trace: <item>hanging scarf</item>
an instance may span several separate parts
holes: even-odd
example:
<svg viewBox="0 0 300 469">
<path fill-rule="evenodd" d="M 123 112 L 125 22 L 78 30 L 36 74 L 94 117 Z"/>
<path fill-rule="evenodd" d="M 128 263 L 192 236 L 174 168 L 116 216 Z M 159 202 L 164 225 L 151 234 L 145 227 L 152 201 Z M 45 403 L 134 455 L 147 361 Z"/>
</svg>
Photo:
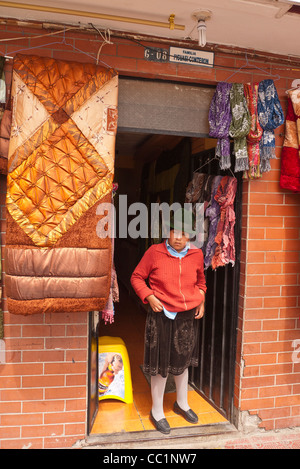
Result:
<svg viewBox="0 0 300 469">
<path fill-rule="evenodd" d="M 119 290 L 117 276 L 114 263 L 114 229 L 113 225 L 114 217 L 112 214 L 112 227 L 111 225 L 112 233 L 112 244 L 111 267 L 111 281 L 110 290 L 107 302 L 105 307 L 102 311 L 102 318 L 106 324 L 108 323 L 112 324 L 114 321 L 114 312 L 115 314 L 114 306 L 114 302 L 119 302 Z M 113 186 L 112 197 L 112 205 L 113 203 L 113 199 L 116 193 L 118 188 L 118 184 L 114 182 Z"/>
<path fill-rule="evenodd" d="M 233 177 L 225 176 L 221 181 L 216 192 L 215 199 L 220 204 L 220 217 L 217 228 L 217 234 L 215 238 L 215 243 L 221 247 L 218 253 L 213 256 L 212 261 L 212 266 L 213 270 L 220 266 L 223 266 L 229 263 L 235 264 L 235 241 L 234 236 L 235 214 L 233 206 L 237 187 L 237 179 Z"/>
<path fill-rule="evenodd" d="M 249 164 L 249 170 L 246 175 L 251 179 L 261 177 L 260 168 L 260 148 L 259 143 L 262 137 L 263 131 L 258 119 L 257 109 L 258 93 L 258 83 L 255 83 L 253 87 L 249 84 L 244 84 L 244 90 L 246 98 L 251 120 L 251 125 L 249 133 L 247 137 L 248 150 Z"/>
<path fill-rule="evenodd" d="M 300 137 L 299 132 L 300 128 L 297 129 L 297 122 L 298 120 L 291 100 L 289 96 L 288 103 L 285 126 L 285 136 L 281 156 L 280 188 L 291 190 L 296 193 L 300 193 L 300 177 L 299 138 Z M 297 102 L 295 108 L 297 109 L 298 104 Z M 296 92 L 300 95 L 300 90 Z"/>
<path fill-rule="evenodd" d="M 207 179 L 208 175 L 201 173 L 195 172 L 192 179 L 188 185 L 186 191 L 185 198 L 185 202 L 187 203 L 191 203 L 193 204 L 199 201 L 202 197 L 203 187 L 205 184 L 205 180 Z"/>
<path fill-rule="evenodd" d="M 212 99 L 209 111 L 209 123 L 210 129 L 209 133 L 210 137 L 217 138 L 218 140 L 216 148 L 215 156 L 220 159 L 220 169 L 226 169 L 231 166 L 230 151 L 229 129 L 232 117 L 230 106 L 230 91 L 233 84 L 220 81 L 217 85 L 216 90 Z"/>
<path fill-rule="evenodd" d="M 0 103 L 5 103 L 6 101 L 6 89 L 5 76 L 4 69 L 5 63 L 5 59 L 2 55 L 0 58 Z"/>
<path fill-rule="evenodd" d="M 270 159 L 275 158 L 275 138 L 274 129 L 283 124 L 284 122 L 284 116 L 275 85 L 272 79 L 267 79 L 259 82 L 258 93 L 258 116 L 260 124 L 264 131 L 260 142 L 261 172 L 267 172 L 271 170 Z"/>
<path fill-rule="evenodd" d="M 209 222 L 209 226 L 208 239 L 206 247 L 204 263 L 206 269 L 211 265 L 211 261 L 215 251 L 217 245 L 215 241 L 216 233 L 220 215 L 220 207 L 218 203 L 215 199 L 215 196 L 223 176 L 215 176 L 213 182 L 211 194 L 211 201 L 210 205 L 206 208 L 205 214 Z"/>
<path fill-rule="evenodd" d="M 299 145 L 300 147 L 300 92 L 299 87 L 295 89 L 289 90 L 288 94 L 289 94 L 290 101 L 291 100 L 294 112 L 294 115 L 296 119 L 296 126 L 298 139 Z"/>
<path fill-rule="evenodd" d="M 235 172 L 242 171 L 249 169 L 247 146 L 247 142 L 246 137 L 250 130 L 251 120 L 244 92 L 244 88 L 243 84 L 235 83 L 232 86 L 230 93 L 230 103 L 232 115 L 232 119 L 229 131 L 229 134 L 234 140 L 235 168 Z"/>
</svg>

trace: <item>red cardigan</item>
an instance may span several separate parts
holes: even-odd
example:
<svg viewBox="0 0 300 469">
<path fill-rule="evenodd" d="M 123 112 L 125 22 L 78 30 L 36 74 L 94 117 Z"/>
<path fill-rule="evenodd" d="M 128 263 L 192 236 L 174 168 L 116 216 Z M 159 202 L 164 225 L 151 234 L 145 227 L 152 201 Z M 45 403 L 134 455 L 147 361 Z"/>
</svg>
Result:
<svg viewBox="0 0 300 469">
<path fill-rule="evenodd" d="M 201 250 L 197 248 L 190 248 L 185 256 L 181 259 L 173 256 L 169 253 L 165 243 L 162 243 L 153 245 L 147 250 L 131 276 L 131 283 L 136 293 L 144 303 L 147 303 L 146 297 L 153 294 L 159 299 L 168 311 L 173 312 L 177 312 L 189 310 L 201 304 L 204 298 L 200 290 L 206 291 L 206 283 L 204 273 L 204 267 L 203 254 Z M 149 281 L 149 288 L 146 283 L 147 278 Z"/>
</svg>

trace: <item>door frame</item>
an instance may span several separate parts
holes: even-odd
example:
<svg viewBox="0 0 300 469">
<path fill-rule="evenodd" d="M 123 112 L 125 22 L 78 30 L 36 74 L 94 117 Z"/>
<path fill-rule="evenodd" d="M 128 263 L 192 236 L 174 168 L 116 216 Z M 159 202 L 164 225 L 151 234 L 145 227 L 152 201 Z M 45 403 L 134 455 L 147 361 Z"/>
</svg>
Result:
<svg viewBox="0 0 300 469">
<path fill-rule="evenodd" d="M 230 328 L 231 328 L 231 334 L 233 338 L 230 350 L 230 381 L 229 385 L 230 399 L 230 404 L 226 412 L 217 406 L 199 387 L 195 385 L 195 379 L 194 370 L 190 370 L 190 383 L 206 400 L 222 414 L 226 417 L 229 422 L 234 423 L 234 403 L 233 405 L 234 395 L 235 363 L 236 355 L 237 330 L 238 308 L 239 290 L 240 268 L 241 236 L 241 208 L 242 204 L 240 202 L 240 211 L 237 216 L 235 230 L 238 234 L 236 241 L 236 265 L 234 273 L 235 293 L 233 312 Z M 92 311 L 89 314 L 89 351 L 88 355 L 89 359 L 88 370 L 88 394 L 87 425 L 88 435 L 90 434 L 94 420 L 97 414 L 98 408 L 93 402 L 91 388 L 92 388 L 91 379 L 91 373 L 92 369 L 91 360 L 91 348 L 94 338 L 94 330 L 93 326 Z M 209 135 L 199 134 L 181 134 L 178 132 L 170 132 L 160 129 L 156 129 L 126 128 L 118 127 L 118 131 L 125 131 L 129 133 L 142 132 L 152 134 L 162 134 L 187 137 L 209 138 Z M 239 181 L 236 195 L 236 199 L 241 201 L 242 195 L 242 176 Z M 144 81 L 154 82 L 161 82 L 166 83 L 166 80 L 157 80 L 134 77 L 134 79 L 140 79 Z M 192 84 L 195 86 L 211 88 L 216 86 L 214 84 L 208 85 L 204 85 L 200 84 Z M 169 79 L 169 83 L 186 85 L 190 83 L 182 82 L 174 82 Z M 97 403 L 98 404 L 98 385 L 97 387 Z M 97 327 L 97 334 L 99 327 L 99 321 Z M 132 78 L 125 76 L 123 78 Z M 97 369 L 97 377 L 98 375 L 98 367 Z"/>
</svg>

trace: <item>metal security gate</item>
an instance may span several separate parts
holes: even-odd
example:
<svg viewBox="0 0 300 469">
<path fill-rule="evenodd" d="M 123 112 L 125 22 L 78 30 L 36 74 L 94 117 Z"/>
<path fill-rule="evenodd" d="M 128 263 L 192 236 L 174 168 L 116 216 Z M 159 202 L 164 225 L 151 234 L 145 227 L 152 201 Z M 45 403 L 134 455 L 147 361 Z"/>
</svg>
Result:
<svg viewBox="0 0 300 469">
<path fill-rule="evenodd" d="M 199 351 L 200 361 L 199 367 L 190 369 L 190 379 L 192 386 L 231 422 L 233 418 L 233 404 L 237 329 L 240 263 L 242 192 L 242 172 L 234 175 L 238 181 L 234 207 L 236 216 L 235 233 L 236 261 L 234 266 L 228 265 L 212 270 L 210 266 L 206 272 L 207 289 L 205 310 L 205 314 L 200 324 L 200 347 Z M 212 161 L 200 170 L 201 172 L 213 175 L 233 175 L 224 171 L 220 171 L 218 162 L 214 160 L 214 149 L 195 155 L 193 161 L 194 169 L 202 166 L 205 161 Z"/>
</svg>

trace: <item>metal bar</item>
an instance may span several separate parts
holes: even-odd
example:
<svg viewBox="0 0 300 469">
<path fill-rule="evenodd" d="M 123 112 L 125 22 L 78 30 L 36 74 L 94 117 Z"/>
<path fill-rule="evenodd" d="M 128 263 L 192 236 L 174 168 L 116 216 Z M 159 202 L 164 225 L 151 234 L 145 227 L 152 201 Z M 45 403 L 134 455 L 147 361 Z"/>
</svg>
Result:
<svg viewBox="0 0 300 469">
<path fill-rule="evenodd" d="M 200 371 L 199 384 L 199 388 L 202 392 L 203 391 L 203 387 L 204 383 L 203 384 L 204 376 L 204 355 L 205 335 L 205 325 L 206 319 L 205 321 L 206 316 L 205 313 L 202 319 L 202 330 L 201 345 L 200 364 Z"/>
<path fill-rule="evenodd" d="M 174 15 L 170 15 L 168 23 L 130 17 L 126 17 L 115 15 L 103 14 L 94 12 L 77 10 L 73 9 L 69 9 L 54 7 L 39 5 L 29 4 L 25 4 L 20 2 L 0 1 L 0 6 L 12 8 L 16 8 L 34 11 L 38 11 L 42 12 L 63 14 L 67 15 L 78 16 L 101 19 L 112 21 L 140 24 L 157 27 L 169 28 L 170 29 L 184 30 L 186 26 L 174 24 Z"/>
<path fill-rule="evenodd" d="M 229 404 L 228 413 L 228 418 L 231 422 L 233 418 L 234 402 L 234 381 L 235 371 L 236 353 L 237 333 L 237 329 L 239 297 L 240 262 L 241 246 L 242 213 L 242 206 L 241 199 L 242 201 L 243 179 L 241 174 L 237 177 L 238 181 L 235 201 L 236 223 L 235 227 L 236 255 L 236 259 L 233 276 L 233 282 L 235 289 L 233 296 L 233 300 L 232 309 L 233 313 L 231 319 L 231 326 L 230 333 L 231 339 L 229 355 L 229 374 L 233 378 L 229 380 L 229 388 L 228 390 L 231 401 Z"/>
<path fill-rule="evenodd" d="M 212 391 L 213 393 L 213 389 L 214 367 L 215 345 L 215 327 L 216 323 L 215 319 L 216 315 L 216 309 L 217 287 L 217 270 L 214 270 L 213 275 L 213 290 L 214 292 L 213 297 L 212 318 L 211 340 L 210 364 L 209 390 L 209 397 L 212 401 L 213 400 Z"/>
<path fill-rule="evenodd" d="M 226 341 L 226 321 L 228 312 L 227 309 L 227 300 L 228 278 L 228 266 L 226 266 L 225 271 L 224 285 L 223 298 L 223 308 L 222 315 L 223 313 L 222 324 L 222 342 L 221 351 L 222 349 L 221 358 L 221 366 L 220 389 L 220 407 L 224 410 L 224 389 L 225 369 L 224 371 L 225 363 L 225 357 L 226 349 L 225 351 Z M 234 290 L 233 293 L 234 295 Z"/>
</svg>

